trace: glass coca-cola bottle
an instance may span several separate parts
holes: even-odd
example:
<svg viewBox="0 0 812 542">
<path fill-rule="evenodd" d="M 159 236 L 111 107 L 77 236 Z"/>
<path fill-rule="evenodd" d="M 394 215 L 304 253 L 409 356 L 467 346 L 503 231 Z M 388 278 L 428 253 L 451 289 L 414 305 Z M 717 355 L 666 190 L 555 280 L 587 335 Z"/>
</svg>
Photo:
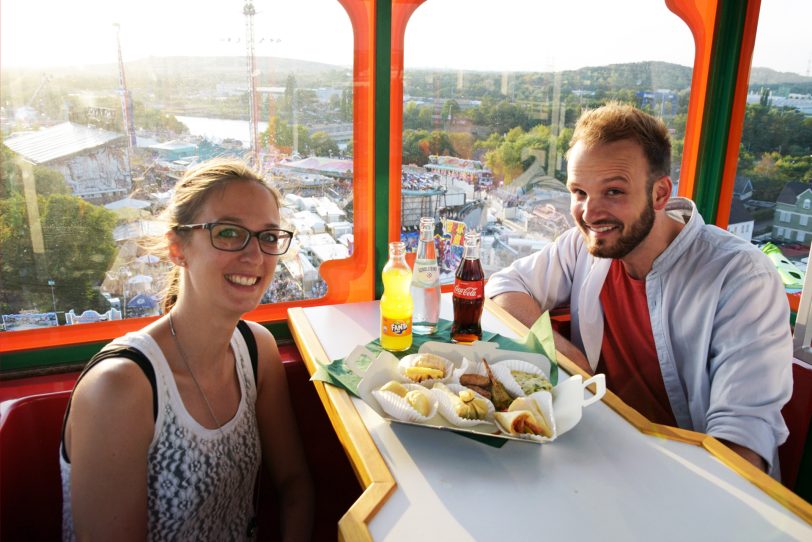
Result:
<svg viewBox="0 0 812 542">
<path fill-rule="evenodd" d="M 464 238 L 464 248 L 463 257 L 456 272 L 453 294 L 453 309 L 454 317 L 451 330 L 451 342 L 464 342 L 468 343 L 482 339 L 481 319 L 484 303 L 484 274 L 479 257 L 480 253 L 480 235 L 476 232 L 467 232 Z"/>
</svg>

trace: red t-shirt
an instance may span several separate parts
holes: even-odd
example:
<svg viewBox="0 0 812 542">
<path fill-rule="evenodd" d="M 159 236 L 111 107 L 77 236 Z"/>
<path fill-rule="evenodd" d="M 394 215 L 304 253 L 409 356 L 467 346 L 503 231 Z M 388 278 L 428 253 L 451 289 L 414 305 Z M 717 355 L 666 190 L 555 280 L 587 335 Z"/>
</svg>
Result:
<svg viewBox="0 0 812 542">
<path fill-rule="evenodd" d="M 647 300 L 645 280 L 637 280 L 629 276 L 620 260 L 613 260 L 609 273 L 600 294 L 600 299 L 604 314 L 604 334 L 597 372 L 606 374 L 607 386 L 627 404 L 655 423 L 677 426 L 664 385 L 653 336 Z"/>
</svg>

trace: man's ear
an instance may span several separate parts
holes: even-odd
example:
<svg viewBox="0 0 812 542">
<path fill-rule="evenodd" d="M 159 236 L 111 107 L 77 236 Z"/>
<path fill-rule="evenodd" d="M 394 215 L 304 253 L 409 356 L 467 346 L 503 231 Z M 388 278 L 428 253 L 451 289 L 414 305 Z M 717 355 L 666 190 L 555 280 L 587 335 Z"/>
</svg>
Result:
<svg viewBox="0 0 812 542">
<path fill-rule="evenodd" d="M 655 180 L 652 187 L 652 196 L 653 206 L 656 211 L 659 211 L 664 209 L 671 196 L 673 188 L 672 182 L 669 176 L 665 175 Z"/>
</svg>

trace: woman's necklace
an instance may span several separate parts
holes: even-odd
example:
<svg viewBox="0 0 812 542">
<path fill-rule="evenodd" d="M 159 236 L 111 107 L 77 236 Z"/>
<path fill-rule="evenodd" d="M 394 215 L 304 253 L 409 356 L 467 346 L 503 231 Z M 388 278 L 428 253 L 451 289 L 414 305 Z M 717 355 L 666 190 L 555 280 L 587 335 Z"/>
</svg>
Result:
<svg viewBox="0 0 812 542">
<path fill-rule="evenodd" d="M 184 364 L 191 376 L 208 409 L 210 415 L 216 425 L 216 429 L 221 430 L 222 426 L 215 414 L 207 397 L 203 391 L 190 366 L 186 355 L 180 343 L 173 325 L 172 312 L 171 310 L 168 314 L 169 327 L 175 344 L 182 360 Z"/>
</svg>

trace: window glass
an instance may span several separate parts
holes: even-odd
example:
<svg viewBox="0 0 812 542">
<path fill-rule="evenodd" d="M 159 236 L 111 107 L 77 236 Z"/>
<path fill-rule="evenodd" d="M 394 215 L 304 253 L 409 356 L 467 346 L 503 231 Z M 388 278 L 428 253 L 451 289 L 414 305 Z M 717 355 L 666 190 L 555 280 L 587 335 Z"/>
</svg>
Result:
<svg viewBox="0 0 812 542">
<path fill-rule="evenodd" d="M 269 303 L 322 297 L 327 289 L 319 268 L 323 262 L 349 257 L 353 249 L 352 145 L 353 124 L 353 30 L 344 8 L 334 0 L 203 2 L 108 2 L 85 0 L 69 3 L 49 2 L 43 14 L 43 3 L 13 0 L 1 3 L 0 174 L 0 311 L 6 331 L 158 314 L 160 294 L 168 265 L 143 247 L 144 237 L 164 233 L 158 216 L 184 170 L 199 161 L 221 155 L 239 156 L 257 166 L 285 196 L 284 221 L 297 232 L 291 248 L 279 263 L 275 280 L 262 300 Z"/>
<path fill-rule="evenodd" d="M 411 15 L 404 37 L 402 191 L 401 235 L 410 246 L 416 245 L 419 216 L 435 217 L 442 280 L 450 283 L 461 252 L 448 231 L 461 223 L 482 233 L 482 262 L 487 275 L 538 249 L 575 224 L 569 213 L 570 196 L 566 188 L 566 151 L 574 124 L 581 112 L 612 99 L 634 104 L 664 119 L 674 139 L 673 176 L 676 195 L 691 82 L 694 46 L 688 26 L 661 2 L 581 0 L 569 2 L 531 2 L 504 0 L 496 10 L 493 1 L 475 0 L 463 3 L 447 0 L 428 0 Z"/>
<path fill-rule="evenodd" d="M 785 284 L 792 310 L 798 312 L 802 285 L 807 268 L 812 232 L 810 201 L 812 194 L 812 43 L 807 22 L 812 18 L 812 4 L 804 0 L 777 0 L 761 3 L 748 86 L 747 100 L 729 221 L 730 225 L 750 223 L 753 243 L 762 248 L 774 262 Z M 796 327 L 796 357 L 812 360 L 809 350 L 811 328 L 802 324 L 800 333 Z M 798 313 L 797 322 L 807 324 L 810 316 Z"/>
</svg>

